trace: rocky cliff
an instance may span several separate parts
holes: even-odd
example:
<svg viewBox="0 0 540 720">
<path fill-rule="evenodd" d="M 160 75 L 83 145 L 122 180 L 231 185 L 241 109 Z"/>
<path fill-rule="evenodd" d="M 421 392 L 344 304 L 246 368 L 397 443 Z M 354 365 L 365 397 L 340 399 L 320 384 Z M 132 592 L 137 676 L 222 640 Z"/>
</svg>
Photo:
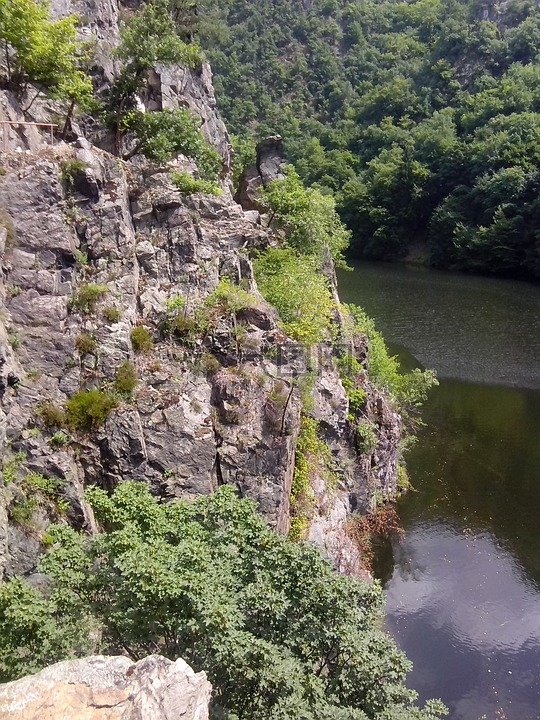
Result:
<svg viewBox="0 0 540 720">
<path fill-rule="evenodd" d="M 343 571 L 360 572 L 361 564 L 346 529 L 350 512 L 365 512 L 375 501 L 395 494 L 401 419 L 362 373 L 358 380 L 367 392 L 363 415 L 376 429 L 376 444 L 368 449 L 359 446 L 349 419 L 349 402 L 336 366 L 332 343 L 321 346 L 306 360 L 305 349 L 290 341 L 280 328 L 277 315 L 258 293 L 249 253 L 274 241 L 256 209 L 244 210 L 231 196 L 229 135 L 216 110 L 209 67 L 204 64 L 196 70 L 156 67 L 143 100 L 151 110 L 187 105 L 202 118 L 202 131 L 223 157 L 222 195 L 182 195 L 171 182 L 169 169 L 136 160 L 126 163 L 110 153 L 111 143 L 104 129 L 83 120 L 73 124 L 70 142 L 49 143 L 46 129 L 10 124 L 0 167 L 0 438 L 3 483 L 0 496 L 0 575 L 32 575 L 46 542 L 48 522 L 61 520 L 92 532 L 95 523 L 83 493 L 88 483 L 110 488 L 127 477 L 148 483 L 156 493 L 168 499 L 210 493 L 223 482 L 234 485 L 242 495 L 254 498 L 271 525 L 285 534 L 290 526 L 290 494 L 303 402 L 300 377 L 311 372 L 312 413 L 332 454 L 333 484 L 315 471 L 311 479 L 314 498 L 308 537 L 321 545 Z M 114 71 L 109 51 L 118 36 L 118 5 L 109 2 L 76 6 L 98 38 L 97 72 L 104 84 Z M 116 400 L 104 423 L 67 429 L 60 418 L 67 401 L 80 391 L 95 389 Z M 195 335 L 189 325 L 225 277 L 252 299 L 237 311 L 215 302 L 210 326 Z M 0 120 L 54 122 L 59 109 L 55 103 L 39 100 L 25 116 L 10 92 L 0 92 Z M 348 337 L 347 342 L 365 369 L 368 362 L 365 339 Z M 117 395 L 119 375 L 127 370 L 139 379 L 132 391 Z M 179 296 L 183 304 L 181 321 L 173 333 L 167 325 Z M 176 167 L 192 172 L 193 164 L 180 156 Z M 52 8 L 59 16 L 68 10 L 56 2 Z M 134 327 L 146 342 L 134 342 Z"/>
<path fill-rule="evenodd" d="M 207 720 L 211 688 L 204 672 L 196 673 L 180 658 L 174 662 L 154 654 L 136 663 L 123 656 L 110 657 L 94 656 L 79 660 L 57 663 L 36 674 L 0 686 L 0 720 L 6 720 L 143 720 Z"/>
</svg>

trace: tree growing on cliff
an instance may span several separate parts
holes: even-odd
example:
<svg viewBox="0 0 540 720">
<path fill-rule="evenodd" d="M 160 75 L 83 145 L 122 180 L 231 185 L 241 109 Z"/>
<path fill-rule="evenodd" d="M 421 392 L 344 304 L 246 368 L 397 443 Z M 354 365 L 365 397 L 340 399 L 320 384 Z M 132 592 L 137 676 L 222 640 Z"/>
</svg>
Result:
<svg viewBox="0 0 540 720">
<path fill-rule="evenodd" d="M 343 253 L 349 245 L 350 233 L 342 224 L 336 212 L 333 197 L 323 194 L 315 187 L 305 188 L 299 176 L 292 166 L 286 166 L 285 177 L 270 183 L 263 193 L 264 202 L 268 205 L 271 215 L 270 224 L 281 227 L 285 230 L 288 244 L 303 254 L 321 256 L 327 249 L 336 263 L 344 265 Z"/>
<path fill-rule="evenodd" d="M 199 47 L 195 44 L 185 42 L 180 36 L 174 20 L 171 14 L 168 0 L 148 0 L 121 30 L 121 41 L 115 55 L 123 62 L 123 66 L 110 91 L 109 105 L 109 121 L 117 129 L 117 150 L 119 154 L 122 132 L 126 130 L 125 120 L 128 113 L 133 113 L 136 107 L 136 97 L 148 78 L 149 72 L 159 64 L 183 64 L 193 68 L 200 62 L 201 57 Z"/>
<path fill-rule="evenodd" d="M 3 44 L 8 84 L 23 96 L 30 83 L 36 83 L 39 87 L 27 108 L 28 110 L 43 89 L 55 98 L 68 99 L 71 103 L 71 113 L 75 104 L 87 105 L 92 97 L 92 83 L 84 69 L 87 47 L 76 39 L 76 30 L 77 18 L 73 16 L 54 21 L 49 19 L 49 6 L 47 2 L 36 2 L 32 0 L 0 0 L 0 40 Z"/>
<path fill-rule="evenodd" d="M 71 617 L 94 617 L 102 627 L 103 647 L 117 652 L 120 647 L 134 660 L 156 652 L 172 659 L 182 657 L 197 670 L 205 669 L 214 687 L 212 717 L 233 720 L 368 720 L 434 720 L 444 713 L 439 702 L 429 702 L 423 710 L 412 706 L 416 694 L 403 684 L 410 663 L 380 627 L 384 599 L 380 587 L 337 574 L 314 546 L 292 543 L 271 531 L 250 501 L 238 499 L 232 487 L 225 486 L 191 504 L 183 502 L 160 503 L 143 483 L 125 482 L 110 496 L 100 489 L 89 490 L 89 498 L 105 531 L 90 539 L 63 525 L 49 529 L 50 550 L 41 564 L 51 581 L 48 593 L 31 592 L 26 604 L 28 620 L 19 637 L 47 662 L 34 636 L 52 615 L 61 624 Z M 1 633 L 0 657 L 4 678 L 25 673 L 23 662 L 14 667 L 8 658 L 25 650 Z M 0 605 L 0 628 L 21 607 L 18 594 L 9 591 L 15 581 L 7 582 Z M 70 652 L 66 647 L 58 647 L 56 660 Z M 41 622 L 36 625 L 34 606 L 40 606 Z M 18 612 L 19 622 L 24 626 L 24 613 Z M 48 601 L 50 614 L 41 612 Z"/>
</svg>

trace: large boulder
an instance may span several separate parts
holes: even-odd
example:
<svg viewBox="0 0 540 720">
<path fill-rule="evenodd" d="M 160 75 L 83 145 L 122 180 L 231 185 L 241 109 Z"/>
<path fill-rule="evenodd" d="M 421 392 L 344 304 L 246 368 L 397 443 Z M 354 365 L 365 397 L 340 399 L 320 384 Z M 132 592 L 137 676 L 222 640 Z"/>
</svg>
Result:
<svg viewBox="0 0 540 720">
<path fill-rule="evenodd" d="M 136 663 L 123 656 L 93 656 L 83 659 L 57 663 L 36 674 L 0 686 L 0 720 L 105 720 L 207 720 L 211 688 L 204 672 L 196 673 L 181 658 L 174 662 L 160 656 L 152 655 Z"/>
</svg>

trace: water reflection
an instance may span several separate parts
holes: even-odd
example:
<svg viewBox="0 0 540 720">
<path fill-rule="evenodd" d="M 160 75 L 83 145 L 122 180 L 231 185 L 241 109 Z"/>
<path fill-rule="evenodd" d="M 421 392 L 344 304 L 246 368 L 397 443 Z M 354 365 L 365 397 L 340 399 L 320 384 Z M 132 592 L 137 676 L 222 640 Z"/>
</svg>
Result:
<svg viewBox="0 0 540 720">
<path fill-rule="evenodd" d="M 415 664 L 413 683 L 423 700 L 438 694 L 451 706 L 453 718 L 477 719 L 484 713 L 490 718 L 505 717 L 509 720 L 532 720 L 537 717 L 540 706 L 540 598 L 515 560 L 489 535 L 470 535 L 448 525 L 439 523 L 421 525 L 408 533 L 406 539 L 394 547 L 395 568 L 387 587 L 388 626 Z"/>
<path fill-rule="evenodd" d="M 442 384 L 431 396 L 423 413 L 427 424 L 409 458 L 409 469 L 416 491 L 399 503 L 399 512 L 407 532 L 404 540 L 380 547 L 376 572 L 388 591 L 388 627 L 415 665 L 409 684 L 419 691 L 420 698 L 440 697 L 450 706 L 452 720 L 533 720 L 540 718 L 540 339 L 540 287 L 523 283 L 460 277 L 397 266 L 366 265 L 358 273 L 340 276 L 341 297 L 364 306 L 388 339 L 395 342 L 405 366 L 420 362 L 437 370 Z"/>
</svg>

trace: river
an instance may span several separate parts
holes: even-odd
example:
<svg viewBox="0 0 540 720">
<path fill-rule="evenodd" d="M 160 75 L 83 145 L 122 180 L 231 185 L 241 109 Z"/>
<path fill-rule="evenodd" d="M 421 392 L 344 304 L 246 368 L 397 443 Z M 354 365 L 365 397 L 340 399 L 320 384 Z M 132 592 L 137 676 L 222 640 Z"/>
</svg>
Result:
<svg viewBox="0 0 540 720">
<path fill-rule="evenodd" d="M 415 364 L 436 369 L 441 386 L 433 390 L 422 414 L 426 423 L 406 461 L 415 491 L 398 502 L 398 511 L 407 534 L 379 549 L 375 571 L 387 593 L 387 627 L 415 666 L 408 683 L 418 691 L 420 700 L 438 696 L 449 706 L 451 720 L 537 720 L 540 716 L 540 287 L 524 282 L 452 275 L 406 265 L 356 264 L 353 273 L 340 273 L 339 284 L 342 301 L 360 304 L 373 319 L 405 366 Z"/>
</svg>

